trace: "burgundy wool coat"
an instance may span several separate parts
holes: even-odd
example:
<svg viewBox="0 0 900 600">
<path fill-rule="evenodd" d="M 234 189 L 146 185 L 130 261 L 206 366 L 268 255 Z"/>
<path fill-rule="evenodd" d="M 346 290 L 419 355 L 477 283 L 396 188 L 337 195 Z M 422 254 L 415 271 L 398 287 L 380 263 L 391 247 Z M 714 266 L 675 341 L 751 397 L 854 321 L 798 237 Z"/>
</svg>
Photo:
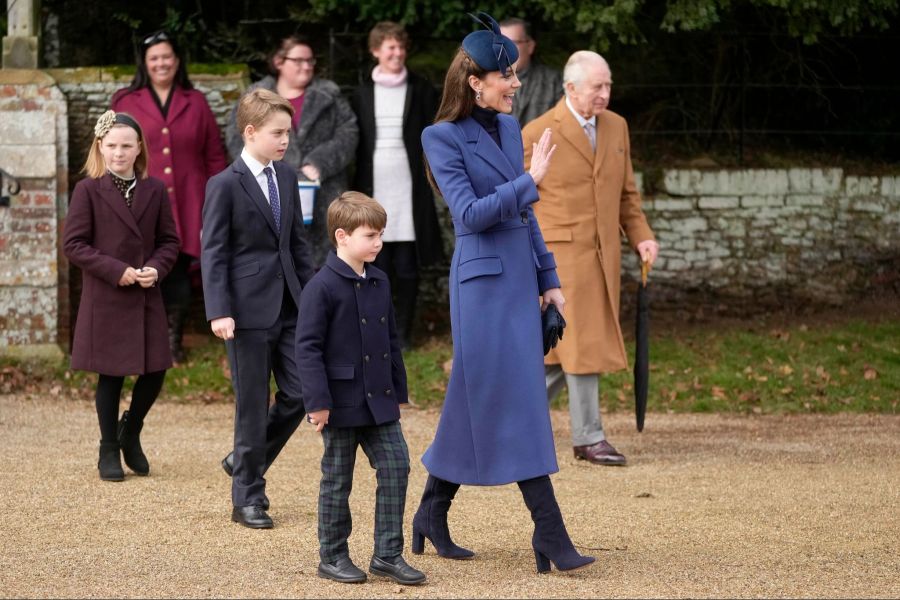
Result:
<svg viewBox="0 0 900 600">
<path fill-rule="evenodd" d="M 225 169 L 227 165 L 220 132 L 212 112 L 203 94 L 196 90 L 186 90 L 176 87 L 171 91 L 172 97 L 167 118 L 163 117 L 149 90 L 145 88 L 130 92 L 126 88 L 115 93 L 111 103 L 112 111 L 129 113 L 139 122 L 147 142 L 150 155 L 149 175 L 164 181 L 172 207 L 178 234 L 182 242 L 181 252 L 199 258 L 200 254 L 200 235 L 206 184 L 209 178 Z"/>
<path fill-rule="evenodd" d="M 157 268 L 160 281 L 167 275 L 177 258 L 179 242 L 164 183 L 154 178 L 138 179 L 132 207 L 128 208 L 122 195 L 108 175 L 96 179 L 82 179 L 74 189 L 64 227 L 64 252 L 68 259 L 82 271 L 82 293 L 76 321 L 72 352 L 72 368 L 116 376 L 135 375 L 164 370 L 173 365 L 168 340 L 167 318 L 159 285 L 145 289 L 138 284 L 119 286 L 118 282 L 128 266 L 139 268 L 146 266 Z"/>
</svg>

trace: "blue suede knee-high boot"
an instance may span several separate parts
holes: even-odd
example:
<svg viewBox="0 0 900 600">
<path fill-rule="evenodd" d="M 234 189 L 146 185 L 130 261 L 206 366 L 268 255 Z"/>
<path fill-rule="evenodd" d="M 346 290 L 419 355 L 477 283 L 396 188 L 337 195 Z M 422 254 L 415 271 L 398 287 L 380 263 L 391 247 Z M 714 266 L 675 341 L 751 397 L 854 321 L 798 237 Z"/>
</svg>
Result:
<svg viewBox="0 0 900 600">
<path fill-rule="evenodd" d="M 536 478 L 518 482 L 521 491 L 526 504 L 531 513 L 535 528 L 532 541 L 538 572 L 545 573 L 551 571 L 551 560 L 558 570 L 565 571 L 579 568 L 594 562 L 594 557 L 580 555 L 574 547 L 565 527 L 559 506 L 555 497 L 551 481 L 548 476 Z"/>
<path fill-rule="evenodd" d="M 429 475 L 421 501 L 413 520 L 412 552 L 421 555 L 424 551 L 424 539 L 428 538 L 435 547 L 439 556 L 454 559 L 469 559 L 474 557 L 474 553 L 453 543 L 448 529 L 447 516 L 452 500 L 460 486 L 456 484 Z"/>
</svg>

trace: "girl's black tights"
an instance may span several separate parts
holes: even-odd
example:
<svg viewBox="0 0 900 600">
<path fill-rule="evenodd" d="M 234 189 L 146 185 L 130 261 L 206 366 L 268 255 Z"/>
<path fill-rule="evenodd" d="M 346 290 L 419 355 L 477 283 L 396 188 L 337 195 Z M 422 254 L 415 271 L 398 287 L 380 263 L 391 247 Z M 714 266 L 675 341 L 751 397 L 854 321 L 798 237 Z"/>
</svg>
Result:
<svg viewBox="0 0 900 600">
<path fill-rule="evenodd" d="M 113 442 L 117 440 L 117 426 L 119 418 L 118 410 L 121 392 L 124 382 L 124 376 L 112 376 L 100 374 L 96 391 L 96 407 L 100 428 L 102 442 Z M 161 391 L 166 373 L 166 370 L 143 374 L 138 377 L 134 385 L 129 412 L 130 422 L 142 422 Z"/>
</svg>

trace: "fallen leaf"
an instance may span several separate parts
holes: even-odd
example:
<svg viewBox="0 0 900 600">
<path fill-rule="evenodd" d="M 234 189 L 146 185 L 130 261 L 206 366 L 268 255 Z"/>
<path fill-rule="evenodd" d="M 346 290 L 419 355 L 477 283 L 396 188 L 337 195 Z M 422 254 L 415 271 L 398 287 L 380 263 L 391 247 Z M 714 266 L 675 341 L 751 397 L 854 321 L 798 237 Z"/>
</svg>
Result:
<svg viewBox="0 0 900 600">
<path fill-rule="evenodd" d="M 864 376 L 863 374 L 865 380 L 873 380 L 878 377 L 878 373 L 876 369 L 870 366 L 866 365 L 864 368 Z"/>
<path fill-rule="evenodd" d="M 788 376 L 792 374 L 793 374 L 794 370 L 790 365 L 784 364 L 786 365 L 782 365 L 779 369 L 779 372 L 783 375 Z"/>
<path fill-rule="evenodd" d="M 711 393 L 714 398 L 720 399 L 724 399 L 727 397 L 725 389 L 721 387 L 717 386 L 713 386 L 711 389 Z"/>
</svg>

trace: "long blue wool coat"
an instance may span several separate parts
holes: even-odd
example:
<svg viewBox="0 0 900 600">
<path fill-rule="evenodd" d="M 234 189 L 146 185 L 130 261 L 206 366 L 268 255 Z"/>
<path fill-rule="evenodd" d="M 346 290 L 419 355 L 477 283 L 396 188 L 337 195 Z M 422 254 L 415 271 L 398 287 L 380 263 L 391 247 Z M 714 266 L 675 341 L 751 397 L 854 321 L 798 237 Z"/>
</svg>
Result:
<svg viewBox="0 0 900 600">
<path fill-rule="evenodd" d="M 427 471 L 436 477 L 461 484 L 496 485 L 533 478 L 558 471 L 545 387 L 539 297 L 545 290 L 559 286 L 553 256 L 547 249 L 530 205 L 538 200 L 538 192 L 530 175 L 524 172 L 522 138 L 517 120 L 502 113 L 497 121 L 502 150 L 473 118 L 430 126 L 422 132 L 423 145 L 431 170 L 451 213 L 457 240 L 450 270 L 450 301 L 454 359 L 445 401 L 435 437 L 422 459 Z"/>
</svg>

